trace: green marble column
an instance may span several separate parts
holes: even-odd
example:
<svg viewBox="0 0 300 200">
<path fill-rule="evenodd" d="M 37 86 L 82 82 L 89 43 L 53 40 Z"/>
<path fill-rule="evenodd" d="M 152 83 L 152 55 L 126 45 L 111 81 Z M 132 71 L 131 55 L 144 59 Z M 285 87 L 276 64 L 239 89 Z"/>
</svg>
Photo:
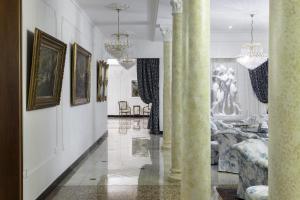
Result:
<svg viewBox="0 0 300 200">
<path fill-rule="evenodd" d="M 187 93 L 186 100 L 188 107 L 188 111 L 186 114 L 188 122 L 184 133 L 183 164 L 182 178 L 181 195 L 181 200 L 207 200 L 211 199 L 211 177 L 210 154 L 210 125 L 209 121 L 210 115 L 210 0 L 188 0 L 188 25 L 189 51 L 188 53 L 189 63 L 187 67 L 188 72 L 186 82 L 187 80 Z"/>
<path fill-rule="evenodd" d="M 188 121 L 186 116 L 188 112 L 188 108 L 189 106 L 187 103 L 187 81 L 184 81 L 185 80 L 187 80 L 188 70 L 189 59 L 188 58 L 188 41 L 189 43 L 188 36 L 188 6 L 188 0 L 183 0 L 183 22 L 184 22 L 182 27 L 183 31 L 182 37 L 183 43 L 183 83 L 182 88 L 183 86 L 183 130 L 185 130 L 187 125 L 188 125 Z M 185 148 L 184 146 L 181 148 Z"/>
<path fill-rule="evenodd" d="M 189 43 L 188 36 L 189 31 L 188 28 L 188 11 L 189 7 L 188 0 L 183 0 L 183 23 L 184 21 L 182 28 L 183 32 L 182 36 L 183 44 L 183 74 L 184 80 L 187 76 L 188 72 L 187 70 L 189 58 L 188 57 L 188 41 Z M 185 90 L 187 83 L 186 85 L 186 81 L 183 81 L 184 85 L 184 94 L 186 94 L 186 90 Z"/>
<path fill-rule="evenodd" d="M 172 31 L 168 28 L 161 28 L 161 30 L 164 42 L 163 46 L 164 50 L 164 56 L 163 54 L 164 64 L 164 84 L 163 93 L 164 91 L 163 100 L 163 128 L 164 132 L 162 149 L 167 150 L 171 148 L 171 140 L 172 118 L 172 91 L 171 93 L 172 85 Z"/>
<path fill-rule="evenodd" d="M 183 81 L 182 79 L 183 75 L 182 46 L 182 4 L 181 0 L 171 0 L 171 5 L 173 9 L 173 27 L 172 64 L 172 134 L 171 157 L 171 167 L 169 176 L 170 180 L 177 180 L 175 181 L 181 180 L 181 156 L 182 142 L 183 120 L 182 115 L 183 101 L 182 103 L 183 96 L 182 85 Z"/>
<path fill-rule="evenodd" d="M 282 0 L 272 0 L 270 3 L 270 45 L 269 80 L 269 133 L 270 137 L 269 146 L 269 199 L 274 200 L 295 200 L 300 198 L 300 122 L 300 58 L 299 54 L 300 50 L 300 1 L 296 0 L 292 1 Z"/>
</svg>

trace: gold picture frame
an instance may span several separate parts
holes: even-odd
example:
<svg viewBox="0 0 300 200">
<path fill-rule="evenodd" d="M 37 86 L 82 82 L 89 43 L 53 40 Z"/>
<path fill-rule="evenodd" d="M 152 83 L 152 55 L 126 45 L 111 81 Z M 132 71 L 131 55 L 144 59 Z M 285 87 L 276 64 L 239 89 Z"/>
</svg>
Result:
<svg viewBox="0 0 300 200">
<path fill-rule="evenodd" d="M 108 70 L 109 66 L 108 64 L 104 67 L 103 78 L 103 86 L 104 84 L 103 89 L 103 101 L 107 101 L 107 96 L 108 88 L 107 90 L 108 84 Z"/>
<path fill-rule="evenodd" d="M 34 42 L 33 47 L 32 62 L 30 72 L 28 93 L 27 110 L 30 111 L 45 108 L 56 106 L 60 104 L 61 91 L 65 62 L 66 53 L 67 45 L 61 41 L 46 33 L 36 28 L 34 35 Z"/>
<path fill-rule="evenodd" d="M 91 63 L 91 58 L 92 54 L 76 43 L 75 42 L 72 46 L 72 55 L 71 76 L 71 105 L 74 106 L 80 105 L 87 104 L 90 102 L 90 87 L 91 73 L 90 69 Z"/>
<path fill-rule="evenodd" d="M 103 70 L 107 64 L 104 60 L 99 60 L 97 63 L 97 100 L 98 102 L 102 102 L 104 100 L 103 91 L 102 93 L 104 85 L 103 83 L 103 79 L 104 75 L 103 74 Z"/>
<path fill-rule="evenodd" d="M 98 102 L 102 102 L 107 101 L 107 86 L 108 82 L 107 73 L 109 67 L 108 63 L 103 60 L 101 60 L 97 62 L 97 100 Z"/>
</svg>

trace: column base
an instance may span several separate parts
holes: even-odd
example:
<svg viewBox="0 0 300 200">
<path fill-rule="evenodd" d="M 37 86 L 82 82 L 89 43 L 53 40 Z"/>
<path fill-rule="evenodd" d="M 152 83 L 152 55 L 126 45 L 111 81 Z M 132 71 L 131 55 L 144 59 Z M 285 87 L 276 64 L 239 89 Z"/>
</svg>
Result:
<svg viewBox="0 0 300 200">
<path fill-rule="evenodd" d="M 161 147 L 162 150 L 170 150 L 171 148 L 171 143 L 164 143 Z"/>
<path fill-rule="evenodd" d="M 179 170 L 175 170 L 171 169 L 168 177 L 168 180 L 172 182 L 177 181 L 181 181 L 181 171 Z"/>
</svg>

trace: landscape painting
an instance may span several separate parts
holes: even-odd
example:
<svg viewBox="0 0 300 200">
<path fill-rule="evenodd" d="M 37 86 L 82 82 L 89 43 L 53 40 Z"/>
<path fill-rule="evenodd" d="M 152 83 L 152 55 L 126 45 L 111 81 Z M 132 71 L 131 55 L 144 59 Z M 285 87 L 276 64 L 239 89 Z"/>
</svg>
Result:
<svg viewBox="0 0 300 200">
<path fill-rule="evenodd" d="M 53 96 L 54 92 L 55 84 L 56 73 L 57 59 L 59 56 L 59 52 L 56 51 L 52 49 L 50 49 L 43 45 L 40 50 L 39 68 L 37 76 L 37 96 L 40 97 L 47 97 Z"/>
<path fill-rule="evenodd" d="M 86 104 L 90 102 L 90 72 L 91 54 L 86 50 L 80 46 L 76 43 L 74 45 L 73 43 L 72 54 L 72 72 L 71 77 L 72 81 L 71 96 L 71 104 L 74 106 L 79 105 Z"/>
<path fill-rule="evenodd" d="M 98 60 L 97 67 L 97 101 L 100 102 L 105 101 L 106 98 L 105 93 L 106 82 L 105 79 L 106 79 L 105 76 L 106 70 L 108 67 L 108 63 L 103 60 L 99 61 Z"/>
<path fill-rule="evenodd" d="M 131 83 L 131 85 L 132 97 L 139 97 L 140 95 L 139 94 L 138 85 L 138 81 L 137 80 L 133 80 Z"/>
<path fill-rule="evenodd" d="M 103 92 L 102 90 L 103 100 L 106 101 L 107 101 L 107 94 L 108 78 L 108 69 L 109 65 L 106 65 L 103 69 Z"/>
<path fill-rule="evenodd" d="M 33 110 L 45 108 L 53 106 L 59 105 L 60 101 L 62 82 L 65 62 L 65 58 L 67 45 L 53 37 L 42 31 L 38 29 L 35 30 L 33 49 L 32 62 L 30 72 L 29 82 L 27 110 Z"/>
</svg>

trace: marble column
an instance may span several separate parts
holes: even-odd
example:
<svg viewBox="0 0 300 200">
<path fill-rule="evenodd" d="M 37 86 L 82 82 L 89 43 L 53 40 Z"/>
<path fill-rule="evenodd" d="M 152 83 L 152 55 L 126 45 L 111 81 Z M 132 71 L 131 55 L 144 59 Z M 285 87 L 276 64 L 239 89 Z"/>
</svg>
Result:
<svg viewBox="0 0 300 200">
<path fill-rule="evenodd" d="M 181 189 L 181 199 L 186 200 L 207 200 L 211 199 L 211 177 L 210 154 L 210 125 L 209 121 L 210 115 L 210 0 L 189 0 L 188 3 L 189 6 L 188 11 L 188 36 L 189 40 L 188 47 L 189 51 L 188 53 L 189 63 L 187 67 L 187 86 L 186 105 L 188 105 L 188 111 L 186 115 L 188 122 L 184 133 L 182 182 Z"/>
<path fill-rule="evenodd" d="M 188 55 L 188 41 L 189 43 L 188 36 L 188 16 L 188 11 L 189 7 L 188 0 L 182 0 L 183 4 L 183 23 L 184 21 L 182 28 L 182 32 L 183 32 L 182 36 L 183 44 L 183 74 L 184 78 L 186 78 L 188 73 L 187 72 L 188 60 L 189 62 Z M 186 94 L 186 89 L 185 91 L 186 86 L 185 86 L 186 81 L 184 81 L 184 94 Z"/>
<path fill-rule="evenodd" d="M 172 115 L 172 94 L 171 90 L 172 82 L 172 32 L 169 28 L 165 27 L 167 28 L 161 28 L 161 30 L 164 42 L 163 46 L 164 50 L 163 61 L 164 59 L 164 84 L 163 93 L 164 91 L 163 100 L 163 131 L 164 129 L 163 142 L 162 149 L 167 150 L 171 148 L 171 143 Z"/>
<path fill-rule="evenodd" d="M 300 58 L 299 54 L 300 50 L 300 1 L 274 0 L 270 2 L 270 27 L 269 84 L 269 131 L 270 135 L 269 146 L 269 199 L 274 200 L 292 200 L 299 199 L 300 195 L 300 125 L 299 121 L 300 117 Z"/>
<path fill-rule="evenodd" d="M 183 80 L 187 80 L 188 70 L 189 59 L 188 58 L 188 41 L 189 43 L 188 36 L 188 6 L 188 0 L 183 0 L 183 22 L 185 22 L 182 27 L 183 31 L 182 37 L 183 45 Z M 187 101 L 187 81 L 183 81 L 183 86 L 182 84 L 183 90 L 183 130 L 185 130 L 189 122 L 188 121 L 186 115 L 188 111 L 188 105 L 186 99 Z"/>
<path fill-rule="evenodd" d="M 183 70 L 182 59 L 182 0 L 171 0 L 171 5 L 173 9 L 173 34 L 172 57 L 172 134 L 171 157 L 171 167 L 169 176 L 170 180 L 177 180 L 175 181 L 181 180 L 181 160 L 182 138 L 183 124 L 182 111 L 183 105 L 182 98 L 183 100 L 182 85 Z"/>
</svg>

